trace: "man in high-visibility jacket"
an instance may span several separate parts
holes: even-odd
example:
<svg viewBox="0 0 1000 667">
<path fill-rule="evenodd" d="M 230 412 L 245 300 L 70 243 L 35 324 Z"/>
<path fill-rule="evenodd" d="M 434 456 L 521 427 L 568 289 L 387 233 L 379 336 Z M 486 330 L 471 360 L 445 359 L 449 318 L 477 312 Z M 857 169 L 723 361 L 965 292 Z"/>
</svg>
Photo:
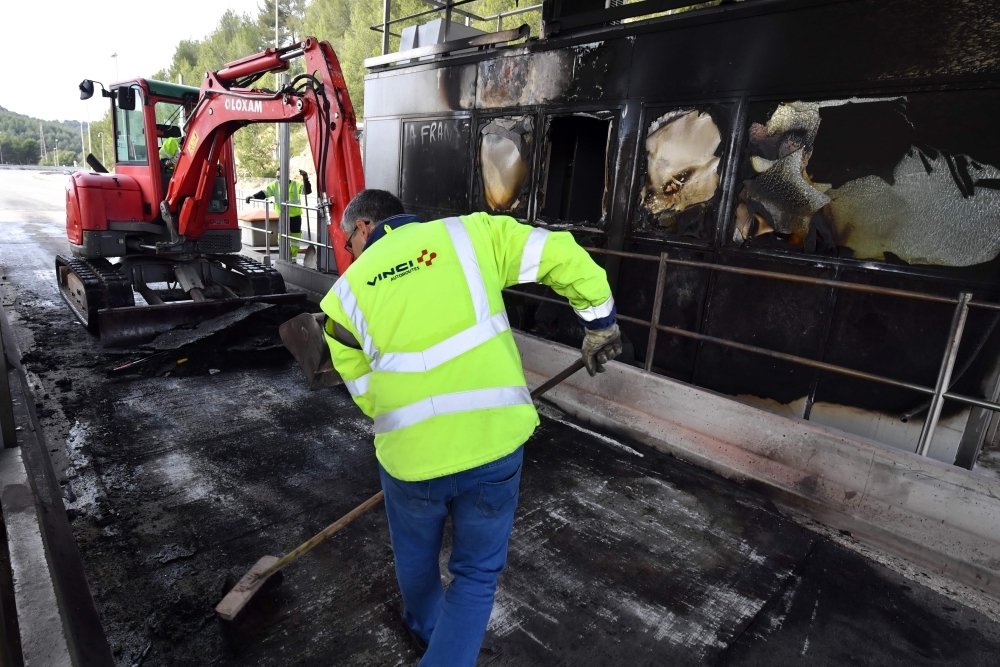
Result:
<svg viewBox="0 0 1000 667">
<path fill-rule="evenodd" d="M 302 209 L 294 204 L 301 204 L 301 195 L 308 195 L 312 193 L 311 184 L 307 174 L 303 169 L 298 172 L 303 180 L 302 184 L 293 179 L 289 178 L 287 197 L 289 216 L 290 254 L 294 261 L 299 251 L 298 239 L 302 238 Z M 245 199 L 247 204 L 253 199 L 273 199 L 277 202 L 276 194 L 280 188 L 280 179 L 281 173 L 279 169 L 276 173 L 274 182 L 270 183 L 265 189 L 257 192 Z"/>
<path fill-rule="evenodd" d="M 551 232 L 521 224 L 509 217 L 479 213 L 424 223 L 405 213 L 399 200 L 384 190 L 364 190 L 349 203 L 341 224 L 355 261 L 320 303 L 327 317 L 324 327 L 334 364 L 363 413 L 374 419 L 375 443 L 405 621 L 419 649 L 426 647 L 422 667 L 470 667 L 475 663 L 493 605 L 497 580 L 504 567 L 518 494 L 524 443 L 538 424 L 500 290 L 513 284 L 541 282 L 568 299 L 586 330 L 582 356 L 591 375 L 603 371 L 603 363 L 622 353 L 615 308 L 606 274 L 567 232 Z M 455 578 L 444 593 L 438 565 L 445 519 L 451 514 L 453 523 L 452 554 L 448 567 Z"/>
<path fill-rule="evenodd" d="M 159 157 L 162 167 L 168 171 L 173 171 L 178 160 L 180 149 L 180 143 L 177 138 L 171 137 L 167 137 L 164 141 L 159 150 Z"/>
</svg>

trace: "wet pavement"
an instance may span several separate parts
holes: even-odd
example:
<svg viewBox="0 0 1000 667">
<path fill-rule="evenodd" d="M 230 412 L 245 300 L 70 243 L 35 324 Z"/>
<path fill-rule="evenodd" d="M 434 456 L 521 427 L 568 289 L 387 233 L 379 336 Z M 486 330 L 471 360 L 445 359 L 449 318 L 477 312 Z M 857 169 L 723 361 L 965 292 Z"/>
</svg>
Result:
<svg viewBox="0 0 1000 667">
<path fill-rule="evenodd" d="M 291 313 L 274 308 L 256 314 L 237 329 L 128 375 L 108 372 L 140 354 L 106 351 L 73 320 L 54 288 L 52 256 L 66 250 L 62 226 L 62 176 L 0 171 L 0 297 L 17 334 L 73 526 L 100 613 L 118 664 L 130 666 L 145 652 L 144 665 L 411 665 L 416 659 L 401 624 L 384 511 L 377 508 L 288 568 L 282 584 L 256 601 L 243 625 L 223 632 L 211 611 L 226 589 L 261 556 L 283 554 L 378 490 L 371 427 L 342 388 L 311 393 L 288 355 L 276 345 L 276 324 Z M 542 425 L 527 444 L 522 491 L 510 554 L 479 665 L 994 665 L 1000 646 L 1000 623 L 796 523 L 750 490 L 618 436 L 590 431 L 547 407 Z"/>
</svg>

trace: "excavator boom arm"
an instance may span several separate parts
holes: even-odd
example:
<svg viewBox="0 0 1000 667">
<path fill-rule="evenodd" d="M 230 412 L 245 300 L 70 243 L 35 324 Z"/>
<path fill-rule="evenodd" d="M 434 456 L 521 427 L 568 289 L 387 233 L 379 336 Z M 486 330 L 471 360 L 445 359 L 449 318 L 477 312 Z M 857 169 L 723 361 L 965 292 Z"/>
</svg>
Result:
<svg viewBox="0 0 1000 667">
<path fill-rule="evenodd" d="M 208 226 L 208 207 L 221 154 L 226 143 L 238 129 L 252 123 L 303 122 L 306 127 L 317 175 L 317 197 L 320 207 L 327 207 L 330 236 L 338 271 L 341 275 L 354 259 L 344 248 L 345 239 L 339 224 L 345 207 L 353 196 L 364 188 L 364 178 L 357 136 L 356 118 L 336 55 L 328 43 L 308 38 L 301 43 L 280 49 L 274 49 L 230 63 L 217 72 L 208 72 L 202 84 L 200 98 L 187 123 L 185 140 L 164 201 L 165 214 L 175 218 L 178 232 L 185 237 L 199 238 Z M 245 87 L 265 73 L 287 70 L 289 60 L 300 56 L 305 58 L 307 73 L 296 77 L 288 87 L 275 93 Z"/>
</svg>

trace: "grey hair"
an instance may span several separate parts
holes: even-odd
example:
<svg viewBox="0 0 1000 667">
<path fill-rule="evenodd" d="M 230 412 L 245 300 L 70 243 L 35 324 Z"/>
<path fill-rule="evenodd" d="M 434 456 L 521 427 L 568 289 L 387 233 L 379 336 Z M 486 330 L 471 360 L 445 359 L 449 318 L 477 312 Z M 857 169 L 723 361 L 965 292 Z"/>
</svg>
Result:
<svg viewBox="0 0 1000 667">
<path fill-rule="evenodd" d="M 345 234 L 351 234 L 354 230 L 359 219 L 371 224 L 377 224 L 390 217 L 405 213 L 403 205 L 398 198 L 386 191 L 377 189 L 367 189 L 358 193 L 351 201 L 345 209 L 341 222 L 341 228 Z"/>
</svg>

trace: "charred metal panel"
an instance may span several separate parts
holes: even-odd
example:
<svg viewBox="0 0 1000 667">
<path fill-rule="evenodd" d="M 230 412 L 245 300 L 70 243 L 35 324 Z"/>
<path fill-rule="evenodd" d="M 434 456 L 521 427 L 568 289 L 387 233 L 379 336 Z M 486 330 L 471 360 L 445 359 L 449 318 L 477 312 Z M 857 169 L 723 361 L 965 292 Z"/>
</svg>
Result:
<svg viewBox="0 0 1000 667">
<path fill-rule="evenodd" d="M 703 317 L 703 310 L 711 279 L 711 270 L 666 265 L 664 297 L 658 324 L 694 331 L 699 331 Z M 621 264 L 620 285 L 616 302 L 619 313 L 649 321 L 652 314 L 659 263 L 630 259 L 624 259 Z M 686 382 L 691 382 L 697 348 L 697 341 L 658 332 L 652 370 Z M 712 253 L 675 248 L 668 248 L 650 243 L 633 242 L 626 245 L 625 251 L 656 256 L 665 251 L 671 259 L 705 262 L 712 262 Z M 649 328 L 621 321 L 620 326 L 634 344 L 636 361 L 645 364 L 649 333 Z"/>
<path fill-rule="evenodd" d="M 534 132 L 536 121 L 532 115 L 481 119 L 479 131 L 479 150 L 475 173 L 475 191 L 477 208 L 494 213 L 502 213 L 521 219 L 526 219 L 531 191 L 531 174 L 533 166 Z"/>
<path fill-rule="evenodd" d="M 727 157 L 725 153 L 733 125 L 734 104 L 714 104 L 669 109 L 655 108 L 647 110 L 649 121 L 641 151 L 638 179 L 642 182 L 633 217 L 633 229 L 639 233 L 691 241 L 707 242 L 714 239 L 723 190 L 722 177 Z"/>
<path fill-rule="evenodd" d="M 449 214 L 464 214 L 469 212 L 471 125 L 471 118 L 464 117 L 409 121 L 403 123 L 402 183 L 400 197 L 407 209 L 431 219 Z"/>
<path fill-rule="evenodd" d="M 771 279 L 719 272 L 715 277 L 703 332 L 709 335 L 799 356 L 816 359 L 820 356 L 830 311 L 830 288 L 803 285 Z M 771 399 L 783 404 L 801 399 L 810 394 L 814 371 L 805 367 L 705 342 L 700 345 L 694 379 L 694 384 L 728 394 Z M 783 261 L 761 257 L 728 255 L 718 257 L 722 264 L 829 279 L 835 277 L 833 268 L 814 265 L 790 265 Z"/>
<path fill-rule="evenodd" d="M 401 123 L 399 119 L 366 120 L 366 133 L 364 145 L 364 162 L 366 187 L 386 190 L 398 196 L 399 192 L 400 150 L 400 141 Z"/>
<path fill-rule="evenodd" d="M 368 75 L 365 81 L 365 117 L 418 114 L 427 114 L 471 109 L 474 105 L 476 92 L 476 64 L 440 68 L 431 68 L 425 65 L 423 69 L 397 71 Z"/>
<path fill-rule="evenodd" d="M 743 182 L 733 233 L 733 242 L 866 259 L 901 260 L 908 263 L 965 266 L 991 261 L 1000 253 L 1000 168 L 1000 129 L 988 120 L 1000 114 L 1000 90 L 936 93 L 918 93 L 886 97 L 751 104 L 748 146 L 742 170 Z"/>
<path fill-rule="evenodd" d="M 843 291 L 838 295 L 825 361 L 928 386 L 934 386 L 943 355 L 953 309 L 951 305 Z M 967 395 L 982 395 L 981 385 L 984 371 L 994 363 L 999 348 L 998 314 L 974 308 L 970 310 L 954 373 L 952 390 Z M 818 384 L 815 401 L 850 405 L 899 416 L 925 404 L 926 397 L 909 391 L 874 383 L 823 375 Z M 841 278 L 846 281 L 953 296 L 957 290 L 955 286 L 903 275 L 891 275 L 847 270 Z M 995 301 L 998 294 L 992 290 L 974 290 L 975 299 Z M 953 402 L 945 401 L 944 416 L 952 415 L 964 408 Z M 912 418 L 921 422 L 926 413 L 922 412 Z"/>
<path fill-rule="evenodd" d="M 663 31 L 653 32 L 653 25 L 635 38 L 629 96 L 656 100 L 687 97 L 702 98 L 714 92 L 808 90 L 823 84 L 857 89 L 890 81 L 962 76 L 995 77 L 1000 73 L 1000 10 L 995 3 L 953 1 L 881 0 L 832 3 L 809 7 L 774 3 L 767 10 L 748 5 L 727 13 L 726 20 L 710 22 L 695 16 L 663 24 Z"/>
<path fill-rule="evenodd" d="M 631 44 L 625 40 L 619 40 L 612 44 L 598 42 L 555 50 L 532 53 L 528 52 L 479 62 L 475 106 L 482 109 L 503 108 L 538 105 L 556 102 L 595 101 L 625 97 Z"/>
</svg>

